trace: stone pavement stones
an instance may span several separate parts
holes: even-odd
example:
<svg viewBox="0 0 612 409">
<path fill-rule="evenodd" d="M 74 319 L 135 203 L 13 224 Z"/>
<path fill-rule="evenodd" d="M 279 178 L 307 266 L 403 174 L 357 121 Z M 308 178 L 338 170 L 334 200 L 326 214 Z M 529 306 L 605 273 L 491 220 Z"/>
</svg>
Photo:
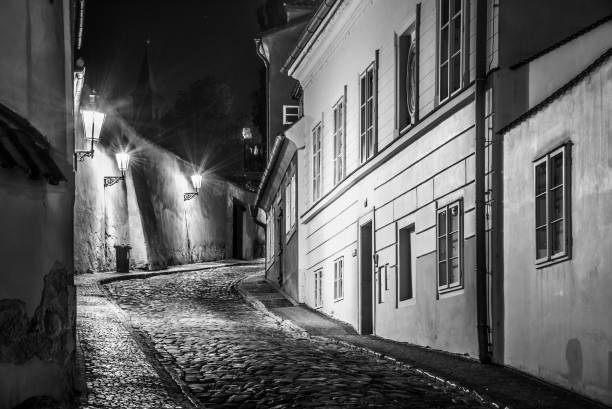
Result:
<svg viewBox="0 0 612 409">
<path fill-rule="evenodd" d="M 154 352 L 149 350 L 145 341 L 130 330 L 131 326 L 126 320 L 126 315 L 105 297 L 97 282 L 138 277 L 145 277 L 235 264 L 231 261 L 227 262 L 202 263 L 188 266 L 177 266 L 163 271 L 130 273 L 126 274 L 104 273 L 85 274 L 74 277 L 77 290 L 77 356 L 79 372 L 79 381 L 76 389 L 82 393 L 80 407 L 84 409 L 95 408 L 189 408 L 193 406 L 155 359 Z"/>
<path fill-rule="evenodd" d="M 260 294 L 270 294 L 274 288 L 260 274 L 250 276 L 242 282 L 239 289 L 245 297 L 261 310 L 270 314 L 282 325 L 289 326 L 304 333 L 322 336 L 330 342 L 334 342 L 378 356 L 403 365 L 409 366 L 428 376 L 450 384 L 456 384 L 486 401 L 493 402 L 498 406 L 516 409 L 585 409 L 605 408 L 607 407 L 576 394 L 505 367 L 497 365 L 484 365 L 472 360 L 460 356 L 405 343 L 397 342 L 381 338 L 356 334 L 350 326 L 325 316 L 302 305 L 297 305 L 290 307 L 276 307 L 277 302 L 268 303 L 269 295 L 261 298 Z"/>
<path fill-rule="evenodd" d="M 242 278 L 261 271 L 261 265 L 244 265 L 110 283 L 105 286 L 115 301 L 130 316 L 130 323 L 137 333 L 144 334 L 166 369 L 187 386 L 189 395 L 196 397 L 198 406 L 208 407 L 273 408 L 296 407 L 472 408 L 484 407 L 483 403 L 453 387 L 436 381 L 412 369 L 394 364 L 321 337 L 312 337 L 286 327 L 246 303 L 234 287 Z"/>
</svg>

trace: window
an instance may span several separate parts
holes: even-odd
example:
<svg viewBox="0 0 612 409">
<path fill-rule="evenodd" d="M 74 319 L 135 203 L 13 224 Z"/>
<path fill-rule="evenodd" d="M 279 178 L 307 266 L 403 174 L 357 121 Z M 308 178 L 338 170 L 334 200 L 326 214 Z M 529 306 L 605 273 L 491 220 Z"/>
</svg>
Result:
<svg viewBox="0 0 612 409">
<path fill-rule="evenodd" d="M 342 299 L 344 294 L 343 284 L 344 272 L 344 262 L 343 258 L 338 258 L 334 263 L 334 301 L 338 301 Z"/>
<path fill-rule="evenodd" d="M 534 163 L 535 223 L 536 263 L 554 260 L 569 255 L 570 224 L 568 220 L 569 188 L 569 170 L 567 166 L 567 145 L 553 151 Z"/>
<path fill-rule="evenodd" d="M 275 220 L 275 216 L 274 207 L 271 207 L 269 212 L 267 221 L 268 233 L 268 258 L 271 260 L 274 256 L 274 238 Z"/>
<path fill-rule="evenodd" d="M 283 125 L 290 125 L 298 121 L 300 117 L 300 106 L 298 105 L 283 105 Z"/>
<path fill-rule="evenodd" d="M 360 128 L 361 164 L 375 155 L 377 149 L 376 142 L 376 101 L 375 97 L 377 92 L 376 88 L 377 84 L 377 75 L 376 70 L 378 63 L 378 51 L 377 49 L 375 61 L 360 75 Z"/>
<path fill-rule="evenodd" d="M 296 221 L 296 176 L 294 172 L 285 188 L 285 228 L 286 235 L 292 230 L 295 225 Z"/>
<path fill-rule="evenodd" d="M 322 306 L 322 270 L 317 270 L 319 271 L 315 271 L 314 282 L 314 299 L 315 307 L 318 307 Z"/>
<path fill-rule="evenodd" d="M 399 230 L 399 255 L 398 294 L 398 301 L 404 301 L 413 298 L 413 291 L 414 275 L 416 267 L 416 262 L 415 239 L 416 237 L 414 225 L 410 225 Z"/>
<path fill-rule="evenodd" d="M 462 213 L 461 202 L 458 201 L 438 209 L 437 216 L 438 273 L 438 286 L 439 292 L 449 291 L 458 288 L 462 287 Z"/>
<path fill-rule="evenodd" d="M 460 89 L 462 81 L 462 26 L 463 15 L 462 0 L 439 0 L 439 26 L 438 79 L 439 101 L 443 101 L 454 94 Z"/>
<path fill-rule="evenodd" d="M 397 113 L 398 129 L 401 130 L 416 123 L 417 103 L 417 51 L 416 32 L 414 28 L 410 28 L 397 38 L 398 57 L 397 78 L 398 90 Z"/>
<path fill-rule="evenodd" d="M 334 147 L 334 184 L 338 183 L 345 177 L 345 98 L 344 96 L 332 107 L 333 115 L 333 125 Z"/>
<path fill-rule="evenodd" d="M 313 200 L 315 201 L 319 199 L 321 194 L 321 169 L 322 165 L 321 160 L 321 129 L 322 125 L 320 123 L 315 126 L 312 132 L 312 164 L 313 168 L 312 179 L 312 184 Z"/>
</svg>

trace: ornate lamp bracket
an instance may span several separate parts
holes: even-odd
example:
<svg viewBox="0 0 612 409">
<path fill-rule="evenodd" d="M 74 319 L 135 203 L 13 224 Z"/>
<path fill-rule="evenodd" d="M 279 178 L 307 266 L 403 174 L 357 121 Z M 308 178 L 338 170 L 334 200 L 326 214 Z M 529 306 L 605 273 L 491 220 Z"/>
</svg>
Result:
<svg viewBox="0 0 612 409">
<path fill-rule="evenodd" d="M 184 193 L 184 201 L 187 201 L 192 199 L 197 196 L 198 196 L 198 192 L 192 192 L 188 193 Z"/>
<path fill-rule="evenodd" d="M 121 175 L 123 176 L 105 176 L 104 179 L 104 186 L 105 188 L 113 185 L 119 182 L 120 181 L 125 179 L 125 176 Z"/>
</svg>

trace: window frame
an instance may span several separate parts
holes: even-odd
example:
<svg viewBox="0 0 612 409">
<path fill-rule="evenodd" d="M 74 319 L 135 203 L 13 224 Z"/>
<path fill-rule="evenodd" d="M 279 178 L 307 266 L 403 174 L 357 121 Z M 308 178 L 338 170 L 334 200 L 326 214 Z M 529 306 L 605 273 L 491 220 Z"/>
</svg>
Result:
<svg viewBox="0 0 612 409">
<path fill-rule="evenodd" d="M 334 302 L 340 301 L 344 299 L 344 258 L 343 256 L 334 260 Z"/>
<path fill-rule="evenodd" d="M 437 15 L 436 28 L 437 32 L 436 53 L 437 101 L 440 104 L 449 100 L 462 91 L 465 85 L 464 73 L 466 66 L 465 58 L 466 48 L 465 40 L 466 22 L 466 4 L 465 0 L 437 0 Z M 452 52 L 452 41 L 454 30 L 452 22 L 458 13 L 460 16 L 460 30 L 459 47 L 458 51 Z M 459 83 L 458 88 L 452 91 L 452 82 L 454 78 L 452 75 L 451 62 L 454 56 L 459 60 Z M 442 31 L 448 26 L 447 58 L 442 62 Z M 442 66 L 446 64 L 447 72 L 446 78 L 447 82 L 446 96 L 442 97 L 441 91 L 442 79 Z M 448 21 L 442 25 L 442 11 L 444 2 L 448 2 Z M 459 1 L 461 5 L 461 11 L 451 16 L 452 5 L 455 1 Z"/>
<path fill-rule="evenodd" d="M 282 107 L 282 124 L 285 125 L 291 125 L 298 121 L 301 117 L 301 109 L 300 105 L 290 105 L 284 104 Z M 293 110 L 294 110 L 294 109 L 298 112 L 292 113 L 288 111 Z M 294 118 L 296 119 L 292 121 L 288 118 Z"/>
<path fill-rule="evenodd" d="M 312 195 L 313 202 L 317 201 L 321 198 L 322 188 L 322 148 L 321 144 L 322 140 L 322 122 L 318 122 L 312 130 Z"/>
<path fill-rule="evenodd" d="M 346 88 L 345 86 L 344 94 L 332 107 L 332 128 L 333 132 L 334 154 L 333 162 L 334 164 L 334 185 L 339 184 L 346 176 Z M 338 138 L 341 137 L 341 148 L 338 152 Z M 339 122 L 338 120 L 338 116 L 342 116 Z M 338 168 L 338 161 L 340 161 L 340 165 Z"/>
<path fill-rule="evenodd" d="M 541 156 L 533 162 L 534 224 L 533 222 L 534 240 L 534 253 L 536 266 L 541 267 L 560 261 L 564 261 L 571 258 L 571 212 L 570 208 L 571 202 L 571 168 L 570 143 L 566 143 Z M 552 253 L 553 234 L 551 225 L 558 222 L 563 223 L 563 251 L 556 253 Z M 563 197 L 562 201 L 563 205 L 562 218 L 552 220 L 552 191 L 559 188 L 562 189 Z M 561 185 L 552 186 L 552 173 L 551 169 L 552 163 L 552 159 L 561 153 L 562 156 L 562 181 Z M 538 258 L 538 249 L 537 232 L 541 227 L 546 227 L 546 256 Z M 545 195 L 545 207 L 546 213 L 545 220 L 545 224 L 538 226 L 537 213 L 537 198 Z M 545 174 L 545 189 L 544 193 L 538 194 L 538 189 L 537 168 L 544 164 Z"/>
<path fill-rule="evenodd" d="M 398 223 L 397 228 L 397 249 L 398 253 L 397 260 L 397 277 L 396 281 L 397 295 L 397 305 L 400 306 L 412 303 L 415 299 L 416 256 L 416 250 L 410 241 L 411 234 L 414 234 L 414 240 L 416 243 L 416 227 L 414 221 L 411 221 L 402 225 Z M 402 274 L 404 266 L 403 265 L 402 249 L 404 238 L 403 240 L 401 231 L 406 231 L 408 235 L 407 238 L 408 242 L 409 254 L 406 259 L 410 264 L 410 269 L 409 273 L 410 279 L 410 296 L 404 299 L 401 298 L 401 290 Z M 412 260 L 413 254 L 415 259 L 415 269 L 412 265 Z"/>
<path fill-rule="evenodd" d="M 395 34 L 395 41 L 396 62 L 395 77 L 396 107 L 395 117 L 396 137 L 403 134 L 418 123 L 419 99 L 419 43 L 418 34 L 420 15 L 420 7 L 417 7 L 417 13 L 415 21 L 408 26 L 401 34 Z M 409 88 L 408 84 L 411 77 L 409 76 L 411 51 L 414 47 L 414 54 L 413 58 L 414 64 L 414 76 L 415 82 L 413 86 Z M 410 115 L 409 90 L 414 92 L 414 113 Z"/>
<path fill-rule="evenodd" d="M 436 277 L 437 293 L 442 294 L 462 289 L 464 286 L 464 267 L 463 269 L 464 256 L 463 252 L 464 248 L 464 222 L 463 199 L 458 199 L 441 206 L 436 209 Z M 450 251 L 451 247 L 449 236 L 456 232 L 458 236 L 458 247 L 457 251 L 458 267 L 458 271 L 459 279 L 457 283 L 450 283 L 449 276 L 451 263 L 453 258 Z M 457 230 L 449 231 L 448 227 L 451 213 L 451 209 L 456 207 L 458 213 Z M 440 285 L 440 264 L 445 262 L 446 268 L 446 285 Z M 446 212 L 445 221 L 445 229 L 444 234 L 440 235 L 440 214 Z M 440 257 L 440 239 L 444 237 L 445 241 L 445 257 L 443 261 Z"/>
<path fill-rule="evenodd" d="M 286 239 L 289 240 L 292 234 L 295 229 L 297 217 L 296 210 L 297 210 L 296 201 L 297 200 L 296 193 L 297 192 L 296 185 L 296 174 L 294 171 L 288 179 L 288 183 L 285 184 L 285 229 Z"/>
<path fill-rule="evenodd" d="M 360 164 L 364 164 L 376 156 L 378 149 L 378 117 L 377 97 L 378 93 L 378 77 L 379 49 L 375 53 L 375 58 L 359 76 L 359 82 L 358 86 L 359 92 L 359 117 L 358 121 L 359 125 L 359 140 Z M 368 89 L 367 78 L 369 72 L 372 72 L 372 80 L 371 95 L 367 94 Z M 372 107 L 372 116 L 370 119 L 370 125 L 367 124 L 368 106 L 370 100 Z M 370 144 L 368 143 L 367 132 L 371 127 L 371 135 L 372 146 L 370 152 Z M 366 96 L 364 96 L 364 87 Z"/>
<path fill-rule="evenodd" d="M 314 305 L 315 309 L 323 307 L 323 294 L 322 290 L 323 284 L 322 276 L 323 270 L 319 269 L 314 272 Z"/>
</svg>

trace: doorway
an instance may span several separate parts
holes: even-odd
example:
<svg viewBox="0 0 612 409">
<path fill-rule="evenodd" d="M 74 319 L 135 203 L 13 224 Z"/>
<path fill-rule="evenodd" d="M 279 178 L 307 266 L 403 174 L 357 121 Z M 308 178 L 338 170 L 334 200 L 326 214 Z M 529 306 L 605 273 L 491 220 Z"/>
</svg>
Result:
<svg viewBox="0 0 612 409">
<path fill-rule="evenodd" d="M 243 251 L 243 241 L 244 219 L 244 215 L 245 207 L 238 200 L 234 199 L 233 204 L 233 258 L 242 259 L 244 258 Z"/>
<path fill-rule="evenodd" d="M 368 335 L 373 333 L 373 317 L 374 313 L 373 304 L 373 273 L 372 265 L 373 261 L 372 244 L 372 221 L 370 220 L 365 224 L 360 226 L 360 274 L 361 278 L 360 283 L 360 333 Z"/>
</svg>

